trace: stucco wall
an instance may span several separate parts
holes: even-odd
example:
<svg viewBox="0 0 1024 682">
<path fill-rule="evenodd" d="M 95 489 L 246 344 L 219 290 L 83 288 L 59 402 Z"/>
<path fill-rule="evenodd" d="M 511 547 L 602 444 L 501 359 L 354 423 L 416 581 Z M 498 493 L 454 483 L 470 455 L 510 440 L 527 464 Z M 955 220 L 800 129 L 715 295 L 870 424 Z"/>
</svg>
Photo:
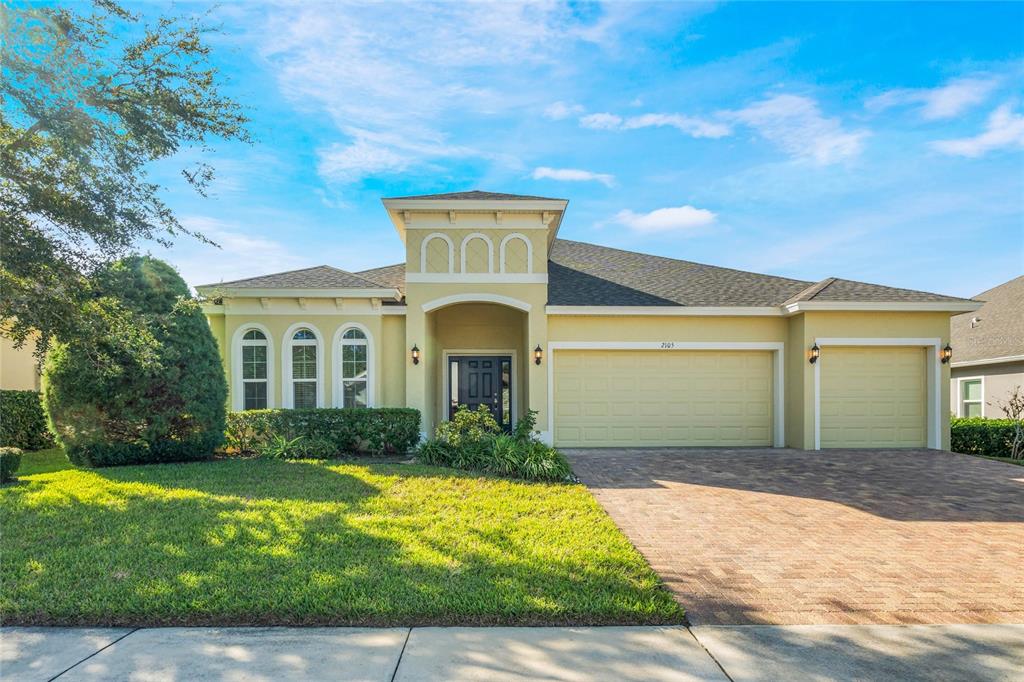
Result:
<svg viewBox="0 0 1024 682">
<path fill-rule="evenodd" d="M 266 309 L 258 300 L 234 299 L 227 302 L 223 315 L 210 315 L 211 327 L 220 344 L 229 383 L 229 405 L 234 409 L 238 407 L 238 377 L 233 376 L 237 367 L 234 355 L 237 341 L 249 326 L 259 325 L 266 329 L 269 338 L 272 376 L 271 406 L 283 407 L 285 367 L 288 330 L 300 325 L 310 327 L 320 339 L 323 371 L 320 380 L 320 405 L 324 407 L 340 407 L 340 396 L 335 396 L 336 377 L 340 351 L 337 335 L 340 329 L 351 323 L 362 325 L 368 333 L 372 351 L 372 377 L 374 404 L 399 406 L 404 403 L 404 361 L 400 358 L 404 353 L 404 319 L 400 316 L 383 315 L 367 301 L 344 301 L 340 310 L 334 300 L 308 300 L 304 309 L 294 300 L 275 300 Z"/>
<path fill-rule="evenodd" d="M 13 341 L 5 336 L 0 335 L 0 389 L 11 390 L 39 390 L 40 386 L 38 369 L 33 353 L 35 349 L 35 342 L 28 338 L 21 348 L 15 348 Z"/>
<path fill-rule="evenodd" d="M 501 242 L 510 234 L 519 234 L 530 242 L 532 253 L 532 273 L 543 273 L 547 272 L 547 231 L 538 214 L 510 215 L 503 217 L 501 225 L 495 225 L 494 214 L 463 214 L 459 213 L 455 224 L 449 223 L 447 216 L 434 218 L 418 214 L 414 216 L 413 227 L 407 230 L 406 237 L 407 261 L 407 273 L 423 273 L 421 268 L 422 242 L 435 233 L 441 233 L 448 236 L 453 246 L 453 270 L 457 273 L 461 272 L 462 246 L 467 237 L 477 233 L 485 235 L 492 243 L 493 272 L 500 272 Z M 431 242 L 433 248 L 439 245 L 435 242 Z"/>
<path fill-rule="evenodd" d="M 996 401 L 1006 401 L 1015 387 L 1020 387 L 1024 392 L 1024 362 L 1017 362 L 965 367 L 956 367 L 951 370 L 950 397 L 951 410 L 956 414 L 959 403 L 959 380 L 967 378 L 983 378 L 983 416 L 987 418 L 1005 418 L 1006 414 L 996 403 Z"/>
</svg>

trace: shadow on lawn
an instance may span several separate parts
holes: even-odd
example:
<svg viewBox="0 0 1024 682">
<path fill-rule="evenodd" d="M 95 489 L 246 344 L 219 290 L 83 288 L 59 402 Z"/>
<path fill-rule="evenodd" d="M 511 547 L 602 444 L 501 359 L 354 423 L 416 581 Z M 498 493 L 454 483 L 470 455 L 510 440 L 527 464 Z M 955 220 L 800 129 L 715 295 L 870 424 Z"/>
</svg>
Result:
<svg viewBox="0 0 1024 682">
<path fill-rule="evenodd" d="M 555 542 L 536 542 L 520 537 L 522 520 L 514 514 L 489 519 L 484 513 L 487 491 L 476 491 L 471 514 L 443 504 L 423 509 L 423 500 L 431 498 L 437 472 L 404 473 L 401 479 L 375 478 L 376 465 L 367 467 L 372 482 L 385 486 L 424 483 L 415 491 L 382 489 L 358 477 L 315 463 L 251 461 L 242 463 L 204 463 L 67 472 L 76 479 L 50 479 L 3 491 L 4 548 L 2 614 L 8 624 L 177 625 L 296 625 L 529 624 L 677 622 L 682 618 L 656 580 L 638 581 L 636 563 L 602 555 L 600 545 L 569 552 Z M 585 537 L 594 521 L 580 518 L 567 534 Z M 459 499 L 462 491 L 448 489 L 446 499 Z M 379 473 L 390 478 L 395 468 L 383 466 Z"/>
</svg>

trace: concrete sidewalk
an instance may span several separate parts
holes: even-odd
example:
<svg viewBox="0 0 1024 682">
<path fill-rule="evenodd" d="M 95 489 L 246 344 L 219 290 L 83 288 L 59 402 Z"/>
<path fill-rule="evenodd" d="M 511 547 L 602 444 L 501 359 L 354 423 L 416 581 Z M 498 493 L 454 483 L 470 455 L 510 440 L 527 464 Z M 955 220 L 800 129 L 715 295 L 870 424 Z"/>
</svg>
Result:
<svg viewBox="0 0 1024 682">
<path fill-rule="evenodd" d="M 465 628 L 159 628 L 130 629 L 66 628 L 0 628 L 0 677 L 4 680 L 234 680 L 517 680 L 731 680 L 736 681 L 793 679 L 1024 680 L 1024 625 L 959 625 L 955 626 L 717 626 L 695 627 Z"/>
</svg>

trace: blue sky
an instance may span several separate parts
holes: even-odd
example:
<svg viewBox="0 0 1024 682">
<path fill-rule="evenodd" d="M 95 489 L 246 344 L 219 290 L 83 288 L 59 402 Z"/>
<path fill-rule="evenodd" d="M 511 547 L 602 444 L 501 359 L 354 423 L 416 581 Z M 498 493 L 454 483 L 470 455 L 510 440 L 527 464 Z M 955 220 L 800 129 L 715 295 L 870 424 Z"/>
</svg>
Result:
<svg viewBox="0 0 1024 682">
<path fill-rule="evenodd" d="M 326 263 L 354 271 L 403 260 L 402 247 L 379 202 L 382 196 L 479 189 L 569 198 L 570 205 L 559 236 L 638 251 L 810 280 L 835 276 L 967 296 L 1024 273 L 1024 4 L 805 4 L 477 3 L 303 4 L 225 4 L 213 10 L 225 33 L 215 39 L 215 59 L 228 81 L 228 91 L 248 108 L 256 144 L 219 144 L 203 155 L 219 172 L 210 198 L 196 197 L 175 180 L 175 168 L 201 154 L 190 151 L 153 169 L 182 221 L 221 243 L 221 251 L 189 240 L 153 253 L 177 265 L 191 285 Z M 143 11 L 201 11 L 201 4 L 144 6 Z"/>
</svg>

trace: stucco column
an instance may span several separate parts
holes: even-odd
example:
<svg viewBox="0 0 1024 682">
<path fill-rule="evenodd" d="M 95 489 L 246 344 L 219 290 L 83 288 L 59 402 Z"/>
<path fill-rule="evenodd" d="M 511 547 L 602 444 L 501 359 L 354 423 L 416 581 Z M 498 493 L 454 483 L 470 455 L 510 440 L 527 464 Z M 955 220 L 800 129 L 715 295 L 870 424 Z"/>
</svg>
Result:
<svg viewBox="0 0 1024 682">
<path fill-rule="evenodd" d="M 418 303 L 408 302 L 406 316 L 406 330 L 404 356 L 406 365 L 406 406 L 421 411 L 421 433 L 425 438 L 430 431 L 432 416 L 429 409 L 430 404 L 427 394 L 427 374 L 430 364 L 428 360 L 429 354 L 433 352 L 427 332 L 427 315 Z M 414 364 L 411 357 L 411 349 L 415 346 L 420 349 L 420 364 Z"/>
<path fill-rule="evenodd" d="M 548 369 L 551 356 L 548 346 L 547 315 L 543 305 L 535 305 L 528 314 L 527 354 L 528 370 L 528 408 L 537 411 L 537 426 L 543 440 L 550 444 L 554 435 L 549 432 L 548 377 Z M 537 365 L 534 359 L 534 349 L 539 345 L 544 353 L 541 364 Z"/>
</svg>

